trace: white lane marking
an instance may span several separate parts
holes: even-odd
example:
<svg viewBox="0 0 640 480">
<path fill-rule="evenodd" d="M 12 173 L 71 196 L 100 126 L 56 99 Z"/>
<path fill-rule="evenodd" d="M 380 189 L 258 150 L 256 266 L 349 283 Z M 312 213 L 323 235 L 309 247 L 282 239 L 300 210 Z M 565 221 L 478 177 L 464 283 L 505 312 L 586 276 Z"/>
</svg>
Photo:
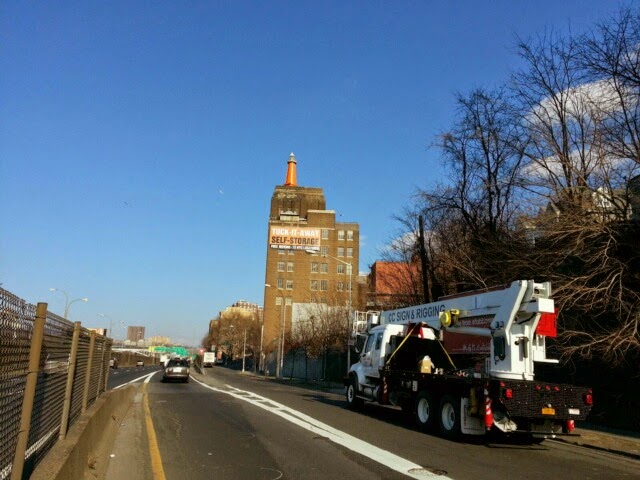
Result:
<svg viewBox="0 0 640 480">
<path fill-rule="evenodd" d="M 143 383 L 148 383 L 152 376 L 159 372 L 157 371 L 151 373 L 137 378 L 113 388 L 113 390 L 123 387 L 129 384 L 134 383 L 140 380 L 145 379 L 147 380 Z"/>
<path fill-rule="evenodd" d="M 244 391 L 228 385 L 229 391 L 210 386 L 192 377 L 199 384 L 213 391 L 226 394 L 247 402 L 272 413 L 314 433 L 324 437 L 350 450 L 360 454 L 395 471 L 416 479 L 421 479 L 427 477 L 442 480 L 452 480 L 448 477 L 431 472 L 421 466 L 334 428 L 309 416 L 277 402 L 249 391 Z"/>
</svg>

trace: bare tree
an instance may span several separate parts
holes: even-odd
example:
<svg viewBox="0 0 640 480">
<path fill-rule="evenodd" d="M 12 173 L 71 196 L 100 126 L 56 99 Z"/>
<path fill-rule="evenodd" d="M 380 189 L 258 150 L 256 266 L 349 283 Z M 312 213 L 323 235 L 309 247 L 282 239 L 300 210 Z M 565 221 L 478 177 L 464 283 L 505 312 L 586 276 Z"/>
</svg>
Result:
<svg viewBox="0 0 640 480">
<path fill-rule="evenodd" d="M 528 42 L 520 41 L 518 48 L 526 66 L 514 76 L 515 91 L 522 103 L 522 120 L 529 136 L 522 184 L 529 189 L 528 202 L 543 207 L 524 221 L 534 229 L 535 247 L 527 249 L 520 237 L 521 254 L 505 255 L 504 262 L 511 265 L 510 271 L 519 270 L 550 279 L 554 286 L 554 296 L 561 311 L 561 348 L 565 355 L 598 356 L 618 365 L 632 352 L 639 353 L 640 339 L 638 332 L 638 275 L 629 266 L 640 252 L 634 239 L 635 226 L 629 224 L 629 199 L 627 193 L 627 179 L 637 174 L 638 84 L 633 85 L 638 59 L 638 38 L 637 17 L 627 11 L 617 20 L 599 25 L 598 32 L 575 39 L 547 36 Z"/>
<path fill-rule="evenodd" d="M 439 285 L 441 293 L 484 286 L 485 281 L 502 282 L 504 272 L 493 267 L 501 255 L 500 244 L 510 233 L 522 205 L 515 200 L 518 193 L 520 167 L 524 157 L 524 149 L 528 139 L 518 120 L 517 113 L 504 90 L 489 91 L 478 89 L 466 96 L 458 95 L 456 100 L 458 108 L 453 127 L 440 135 L 434 145 L 442 151 L 444 167 L 449 177 L 449 182 L 438 184 L 435 188 L 419 190 L 416 197 L 418 212 L 424 216 L 428 229 L 427 243 L 434 284 Z"/>
<path fill-rule="evenodd" d="M 600 23 L 595 30 L 576 39 L 578 64 L 584 74 L 584 78 L 597 87 L 601 98 L 594 105 L 599 111 L 603 119 L 603 130 L 606 140 L 607 153 L 613 158 L 628 159 L 640 164 L 640 11 L 624 7 L 615 18 Z"/>
<path fill-rule="evenodd" d="M 316 358 L 322 356 L 323 360 L 323 372 L 326 372 L 326 358 L 330 349 L 346 350 L 349 318 L 348 309 L 344 304 L 340 295 L 336 295 L 325 299 L 324 303 L 317 303 L 307 304 L 302 315 L 293 326 L 292 338 L 297 346 L 304 348 L 305 357 Z"/>
</svg>

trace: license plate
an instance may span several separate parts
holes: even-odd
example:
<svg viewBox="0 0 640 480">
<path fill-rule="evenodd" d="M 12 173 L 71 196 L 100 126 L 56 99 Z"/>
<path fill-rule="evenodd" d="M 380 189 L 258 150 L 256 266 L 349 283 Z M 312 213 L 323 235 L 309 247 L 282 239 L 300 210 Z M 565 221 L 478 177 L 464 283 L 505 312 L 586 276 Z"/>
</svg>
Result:
<svg viewBox="0 0 640 480">
<path fill-rule="evenodd" d="M 570 408 L 568 411 L 569 414 L 572 415 L 580 415 L 580 410 L 578 409 Z"/>
<path fill-rule="evenodd" d="M 542 408 L 542 414 L 545 415 L 555 415 L 555 409 L 553 408 Z"/>
</svg>

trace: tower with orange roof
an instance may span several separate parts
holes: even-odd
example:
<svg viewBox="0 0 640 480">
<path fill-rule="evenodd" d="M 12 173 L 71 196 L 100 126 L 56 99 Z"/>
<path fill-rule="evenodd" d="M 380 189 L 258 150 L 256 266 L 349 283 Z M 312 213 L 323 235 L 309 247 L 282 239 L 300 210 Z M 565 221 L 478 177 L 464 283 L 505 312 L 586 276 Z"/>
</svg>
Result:
<svg viewBox="0 0 640 480">
<path fill-rule="evenodd" d="M 277 373 L 277 352 L 281 347 L 283 332 L 285 339 L 285 351 L 288 346 L 293 325 L 305 320 L 310 305 L 324 304 L 343 309 L 350 299 L 354 310 L 356 309 L 359 257 L 359 225 L 354 222 L 336 222 L 336 211 L 326 209 L 326 201 L 322 188 L 298 186 L 297 173 L 298 161 L 292 152 L 287 161 L 287 169 L 284 184 L 276 186 L 272 196 L 268 224 L 264 300 L 264 320 L 263 349 L 270 374 Z M 287 365 L 285 360 L 285 371 L 289 372 Z M 345 313 L 345 324 L 349 319 Z M 349 282 L 352 288 L 349 296 Z"/>
</svg>

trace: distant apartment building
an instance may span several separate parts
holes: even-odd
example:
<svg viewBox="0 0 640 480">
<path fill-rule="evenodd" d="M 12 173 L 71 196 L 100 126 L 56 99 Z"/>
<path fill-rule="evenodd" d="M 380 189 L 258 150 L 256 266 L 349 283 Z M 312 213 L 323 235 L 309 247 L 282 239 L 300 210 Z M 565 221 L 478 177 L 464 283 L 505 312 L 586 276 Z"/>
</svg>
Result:
<svg viewBox="0 0 640 480">
<path fill-rule="evenodd" d="M 131 342 L 139 342 L 140 340 L 144 340 L 145 336 L 145 326 L 129 326 L 127 329 L 127 340 Z"/>
<path fill-rule="evenodd" d="M 259 321 L 261 321 L 263 317 L 263 307 L 255 303 L 250 302 L 243 300 L 239 300 L 233 304 L 225 309 L 226 310 L 220 312 L 220 318 L 233 312 L 238 312 L 242 314 L 246 314 Z"/>
<path fill-rule="evenodd" d="M 151 346 L 162 345 L 167 345 L 171 343 L 170 337 L 165 336 L 161 336 L 157 335 L 159 336 L 153 336 L 148 338 L 147 341 Z"/>
<path fill-rule="evenodd" d="M 271 199 L 267 236 L 264 302 L 264 351 L 269 352 L 275 350 L 283 328 L 288 331 L 298 315 L 304 315 L 304 309 L 295 307 L 304 304 L 324 303 L 333 306 L 346 306 L 350 300 L 355 310 L 359 297 L 358 289 L 359 247 L 359 224 L 352 222 L 337 222 L 335 211 L 327 209 L 325 197 L 322 188 L 297 186 L 297 160 L 292 152 L 288 160 L 285 184 L 276 186 Z"/>
</svg>

